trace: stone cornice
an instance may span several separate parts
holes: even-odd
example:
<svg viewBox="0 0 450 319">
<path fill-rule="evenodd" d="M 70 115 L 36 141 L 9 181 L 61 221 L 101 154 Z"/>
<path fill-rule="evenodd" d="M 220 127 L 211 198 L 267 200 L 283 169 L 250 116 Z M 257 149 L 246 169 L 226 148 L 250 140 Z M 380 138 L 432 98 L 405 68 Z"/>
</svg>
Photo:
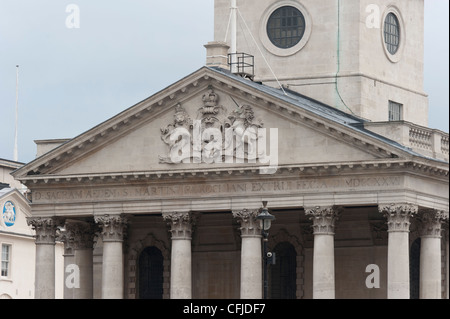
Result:
<svg viewBox="0 0 450 319">
<path fill-rule="evenodd" d="M 71 183 L 94 182 L 108 182 L 150 180 L 161 180 L 204 176 L 238 176 L 259 175 L 259 166 L 224 167 L 211 165 L 211 168 L 199 169 L 185 169 L 157 171 L 123 172 L 69 175 L 37 175 L 20 178 L 21 182 L 28 186 L 35 184 L 49 184 L 53 183 L 57 184 L 69 182 Z M 366 161 L 307 164 L 287 165 L 279 165 L 276 175 L 289 174 L 314 175 L 318 173 L 327 173 L 331 174 L 340 173 L 354 173 L 380 169 L 387 170 L 400 170 L 403 172 L 409 171 L 430 176 L 448 178 L 448 167 L 438 166 L 434 166 L 427 163 L 395 159 L 384 160 Z M 178 166 L 182 167 L 183 163 Z"/>
</svg>

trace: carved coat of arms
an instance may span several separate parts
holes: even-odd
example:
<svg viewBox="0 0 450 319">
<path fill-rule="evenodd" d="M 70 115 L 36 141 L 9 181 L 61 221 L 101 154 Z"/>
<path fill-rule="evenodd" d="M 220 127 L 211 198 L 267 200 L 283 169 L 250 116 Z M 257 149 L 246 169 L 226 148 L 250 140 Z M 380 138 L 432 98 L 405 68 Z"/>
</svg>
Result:
<svg viewBox="0 0 450 319">
<path fill-rule="evenodd" d="M 265 152 L 265 147 L 257 147 L 259 138 L 265 137 L 260 130 L 264 127 L 262 121 L 255 121 L 255 115 L 253 109 L 250 105 L 238 105 L 237 103 L 228 110 L 224 106 L 219 104 L 219 97 L 210 86 L 202 98 L 203 105 L 199 108 L 194 120 L 179 103 L 176 108 L 173 122 L 161 129 L 161 139 L 168 147 L 168 155 L 159 157 L 160 163 L 176 164 L 181 163 L 241 163 L 255 161 L 263 156 Z"/>
</svg>

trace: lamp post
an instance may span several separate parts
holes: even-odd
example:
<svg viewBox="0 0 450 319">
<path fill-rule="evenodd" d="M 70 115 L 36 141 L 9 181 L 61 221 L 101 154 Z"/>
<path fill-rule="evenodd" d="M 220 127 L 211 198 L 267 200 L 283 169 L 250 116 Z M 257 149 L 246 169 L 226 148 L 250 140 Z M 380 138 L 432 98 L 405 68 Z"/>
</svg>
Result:
<svg viewBox="0 0 450 319">
<path fill-rule="evenodd" d="M 264 294 L 264 299 L 267 299 L 268 295 L 268 269 L 269 261 L 273 261 L 273 254 L 268 252 L 267 244 L 268 240 L 269 230 L 271 226 L 272 221 L 274 221 L 275 217 L 269 213 L 267 206 L 268 201 L 263 201 L 263 209 L 262 207 L 259 214 L 256 218 L 261 221 L 261 228 L 263 240 L 263 265 L 264 269 L 263 272 Z"/>
</svg>

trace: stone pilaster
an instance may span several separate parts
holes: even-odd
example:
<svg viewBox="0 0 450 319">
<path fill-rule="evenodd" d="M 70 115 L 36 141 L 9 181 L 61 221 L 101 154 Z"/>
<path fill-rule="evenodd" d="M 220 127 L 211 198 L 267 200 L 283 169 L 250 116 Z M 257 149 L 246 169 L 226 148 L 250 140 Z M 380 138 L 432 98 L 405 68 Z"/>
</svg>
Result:
<svg viewBox="0 0 450 319">
<path fill-rule="evenodd" d="M 75 256 L 74 239 L 69 232 L 65 229 L 60 232 L 60 236 L 56 239 L 64 243 L 64 252 L 63 256 L 64 260 L 64 278 L 65 276 L 64 284 L 64 288 L 63 295 L 64 299 L 74 299 L 74 291 L 67 285 L 65 281 L 67 277 L 68 273 L 66 273 L 66 269 L 71 265 L 75 263 Z"/>
<path fill-rule="evenodd" d="M 419 233 L 421 237 L 420 266 L 420 299 L 442 299 L 442 289 L 441 252 L 441 239 L 442 223 L 445 219 L 445 214 L 444 212 L 432 209 L 420 210 L 417 218 L 420 222 L 419 229 Z"/>
<path fill-rule="evenodd" d="M 261 242 L 262 236 L 261 232 L 260 221 L 255 218 L 259 215 L 259 210 L 249 210 L 245 209 L 238 211 L 233 211 L 234 218 L 236 218 L 240 225 L 241 236 L 242 240 L 241 247 L 241 280 L 240 289 L 241 299 L 262 299 L 262 259 Z"/>
<path fill-rule="evenodd" d="M 171 257 L 171 264 L 170 299 L 192 299 L 192 261 L 191 248 L 193 221 L 192 214 L 188 212 L 168 212 L 163 214 L 163 219 L 169 224 L 172 242 Z"/>
<path fill-rule="evenodd" d="M 334 206 L 328 206 L 326 207 L 319 207 L 305 208 L 305 213 L 313 222 L 314 245 L 313 260 L 313 299 L 335 299 L 335 269 L 334 246 L 335 223 L 339 216 L 342 210 L 340 207 Z"/>
<path fill-rule="evenodd" d="M 128 218 L 123 215 L 104 215 L 102 216 L 96 216 L 95 221 L 101 228 L 101 233 L 103 245 L 102 283 L 102 299 L 123 299 L 124 295 L 124 273 L 123 244 L 124 236 L 128 223 Z"/>
<path fill-rule="evenodd" d="M 54 218 L 47 218 L 33 217 L 31 218 L 27 218 L 27 223 L 36 233 L 36 237 L 35 241 L 36 245 L 35 285 L 35 299 L 55 299 L 55 244 L 56 232 L 59 222 Z"/>
<path fill-rule="evenodd" d="M 409 230 L 411 222 L 411 218 L 417 214 L 418 210 L 418 206 L 405 203 L 398 203 L 400 204 L 379 205 L 379 212 L 387 219 L 388 231 L 388 299 L 409 299 L 410 295 L 409 254 Z"/>
<path fill-rule="evenodd" d="M 95 226 L 93 223 L 77 221 L 72 221 L 70 222 L 66 222 L 66 231 L 73 244 L 74 252 L 74 264 L 79 268 L 79 287 L 73 289 L 73 299 L 93 299 L 93 244 L 95 232 Z"/>
</svg>

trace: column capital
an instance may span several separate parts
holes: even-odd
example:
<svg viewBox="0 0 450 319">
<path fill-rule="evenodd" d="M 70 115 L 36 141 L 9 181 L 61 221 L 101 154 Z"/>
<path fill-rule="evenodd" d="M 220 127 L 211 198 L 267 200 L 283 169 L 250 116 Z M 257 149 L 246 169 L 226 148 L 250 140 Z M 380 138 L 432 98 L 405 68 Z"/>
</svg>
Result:
<svg viewBox="0 0 450 319">
<path fill-rule="evenodd" d="M 394 204 L 381 205 L 380 204 L 378 208 L 380 213 L 386 218 L 387 218 L 388 232 L 409 232 L 410 222 L 410 218 L 415 216 L 418 211 L 418 206 L 416 205 L 405 203 L 400 203 L 396 204 L 392 203 Z"/>
<path fill-rule="evenodd" d="M 339 218 L 342 211 L 342 207 L 338 206 L 325 206 L 323 207 L 317 206 L 313 207 L 305 207 L 305 215 L 310 217 L 308 218 L 314 222 L 312 226 L 314 235 L 319 234 L 330 235 L 334 235 L 335 225 L 335 221 Z"/>
<path fill-rule="evenodd" d="M 121 214 L 122 215 L 103 215 L 94 217 L 95 222 L 101 227 L 101 231 L 102 237 L 103 242 L 122 242 L 124 238 L 125 233 L 129 220 L 125 215 Z"/>
<path fill-rule="evenodd" d="M 162 215 L 164 220 L 170 227 L 170 232 L 172 236 L 171 239 L 176 240 L 180 239 L 183 240 L 192 240 L 192 227 L 194 223 L 194 220 L 191 212 L 164 212 Z"/>
<path fill-rule="evenodd" d="M 32 227 L 32 228 L 36 233 L 36 245 L 44 244 L 45 245 L 55 245 L 56 233 L 57 227 L 61 225 L 61 221 L 59 219 L 52 217 L 27 217 L 27 224 Z"/>
<path fill-rule="evenodd" d="M 93 244 L 95 233 L 95 224 L 90 222 L 76 221 L 66 221 L 65 227 L 66 231 L 67 240 L 72 244 L 72 249 L 93 249 Z"/>
<path fill-rule="evenodd" d="M 254 236 L 261 237 L 261 228 L 260 221 L 255 218 L 259 215 L 260 211 L 259 209 L 253 210 L 244 209 L 242 210 L 232 212 L 234 218 L 236 218 L 240 225 L 241 237 L 256 237 Z"/>
<path fill-rule="evenodd" d="M 422 237 L 437 238 L 441 238 L 442 225 L 448 218 L 448 213 L 440 210 L 430 209 L 422 209 L 424 210 L 419 210 L 419 214 L 417 216 L 418 221 L 420 221 L 419 232 L 420 236 Z"/>
</svg>

